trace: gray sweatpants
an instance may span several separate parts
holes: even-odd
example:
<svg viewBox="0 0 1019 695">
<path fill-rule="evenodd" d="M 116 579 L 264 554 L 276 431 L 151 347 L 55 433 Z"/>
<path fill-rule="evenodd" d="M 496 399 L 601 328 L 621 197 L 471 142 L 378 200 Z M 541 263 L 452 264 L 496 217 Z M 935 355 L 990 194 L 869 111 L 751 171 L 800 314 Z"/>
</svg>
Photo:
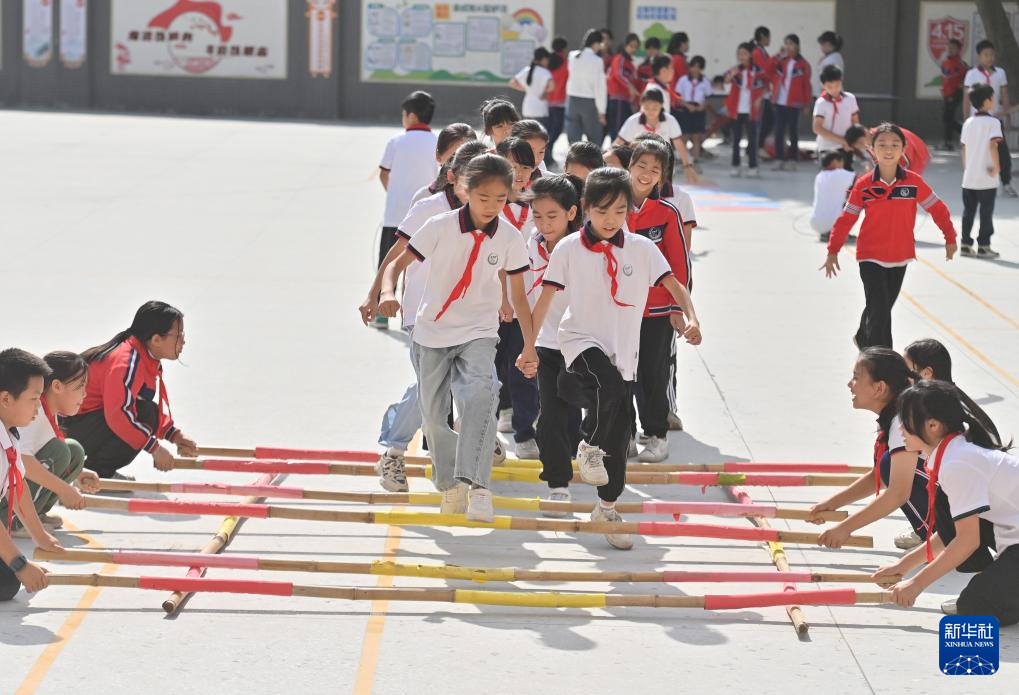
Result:
<svg viewBox="0 0 1019 695">
<path fill-rule="evenodd" d="M 588 140 L 601 147 L 604 137 L 604 126 L 600 123 L 594 99 L 570 96 L 567 100 L 565 113 L 567 138 L 570 144 L 579 141 L 586 135 Z"/>
</svg>

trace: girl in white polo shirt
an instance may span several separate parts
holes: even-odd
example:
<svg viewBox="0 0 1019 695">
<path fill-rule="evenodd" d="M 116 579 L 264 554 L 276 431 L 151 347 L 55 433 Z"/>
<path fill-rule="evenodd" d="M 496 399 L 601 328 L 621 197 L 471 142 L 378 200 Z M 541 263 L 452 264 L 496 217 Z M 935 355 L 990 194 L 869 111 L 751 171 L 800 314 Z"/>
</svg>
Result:
<svg viewBox="0 0 1019 695">
<path fill-rule="evenodd" d="M 911 607 L 921 592 L 959 565 L 981 546 L 980 518 L 993 522 L 996 558 L 992 564 L 972 578 L 956 601 L 948 601 L 941 607 L 948 614 L 993 615 L 1002 627 L 1019 622 L 1019 521 L 1019 458 L 1004 452 L 1000 442 L 981 420 L 968 411 L 955 386 L 941 381 L 921 381 L 904 392 L 898 401 L 907 448 L 927 457 L 932 489 L 939 483 L 947 498 L 957 535 L 945 546 L 936 533 L 925 546 L 918 547 L 894 564 L 880 568 L 873 577 L 880 583 L 890 575 L 904 575 L 927 561 L 927 566 L 915 575 L 892 585 L 892 598 L 901 607 Z M 929 520 L 935 517 L 934 498 L 932 494 L 928 515 Z"/>
<path fill-rule="evenodd" d="M 416 368 L 424 431 L 432 453 L 434 485 L 443 493 L 441 506 L 444 513 L 466 513 L 470 520 L 492 522 L 494 515 L 490 486 L 493 449 L 496 435 L 495 416 L 499 387 L 494 368 L 503 285 L 500 270 L 510 276 L 511 300 L 525 340 L 527 362 L 535 362 L 531 318 L 522 275 L 529 268 L 526 247 L 518 231 L 500 216 L 512 186 L 513 172 L 510 162 L 497 155 L 484 154 L 468 163 L 461 178 L 469 200 L 464 207 L 432 218 L 413 235 L 405 251 L 385 270 L 379 313 L 391 317 L 401 308 L 395 294 L 397 278 L 412 262 L 429 260 L 413 334 L 412 355 Z M 451 402 L 451 391 L 461 417 L 458 434 L 450 428 L 447 420 Z"/>
<path fill-rule="evenodd" d="M 682 333 L 691 344 L 700 344 L 701 336 L 698 321 L 689 292 L 673 277 L 670 266 L 653 241 L 622 229 L 634 201 L 629 174 L 620 169 L 600 168 L 589 174 L 583 195 L 589 220 L 577 234 L 568 236 L 555 247 L 543 279 L 543 290 L 532 315 L 535 325 L 542 326 L 557 290 L 567 291 L 567 307 L 558 329 L 558 339 L 566 368 L 579 382 L 586 414 L 582 426 L 583 441 L 578 445 L 577 458 L 581 479 L 598 487 L 599 502 L 590 516 L 594 521 L 621 521 L 614 503 L 624 488 L 628 444 L 633 433 L 632 388 L 637 369 L 642 315 L 650 287 L 665 285 L 687 320 Z M 608 543 L 619 549 L 629 549 L 633 544 L 628 534 L 607 534 Z M 534 347 L 532 336 L 524 354 Z"/>
</svg>

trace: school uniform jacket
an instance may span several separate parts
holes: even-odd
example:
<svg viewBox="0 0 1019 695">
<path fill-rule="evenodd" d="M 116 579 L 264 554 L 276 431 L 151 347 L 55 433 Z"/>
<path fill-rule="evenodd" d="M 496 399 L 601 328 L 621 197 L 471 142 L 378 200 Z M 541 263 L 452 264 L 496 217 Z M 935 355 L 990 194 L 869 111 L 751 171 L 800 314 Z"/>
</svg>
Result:
<svg viewBox="0 0 1019 695">
<path fill-rule="evenodd" d="M 792 108 L 800 108 L 812 104 L 814 100 L 811 91 L 811 69 L 809 63 L 801 55 L 797 55 L 790 67 L 788 57 L 775 56 L 773 69 L 775 76 L 772 91 L 772 101 L 777 103 L 781 89 L 785 82 L 787 76 L 786 71 L 791 67 L 792 72 L 786 106 Z"/>
<path fill-rule="evenodd" d="M 942 62 L 940 67 L 942 75 L 942 80 L 940 90 L 943 97 L 949 97 L 955 94 L 962 87 L 965 76 L 970 67 L 958 56 L 954 57 L 947 57 Z"/>
<path fill-rule="evenodd" d="M 687 248 L 682 230 L 683 222 L 681 215 L 676 207 L 660 198 L 656 190 L 643 203 L 640 207 L 628 214 L 627 227 L 631 233 L 647 238 L 654 243 L 666 259 L 676 279 L 688 289 L 692 289 L 691 266 Z M 681 313 L 680 307 L 674 304 L 674 299 L 666 288 L 660 285 L 650 288 L 643 315 L 645 317 L 667 316 L 673 313 Z"/>
<path fill-rule="evenodd" d="M 631 89 L 640 90 L 640 84 L 634 64 L 630 57 L 624 52 L 620 52 L 613 57 L 607 75 L 607 86 L 609 98 L 627 101 L 631 100 Z"/>
<path fill-rule="evenodd" d="M 164 413 L 163 404 L 167 401 L 165 389 L 162 383 L 162 365 L 137 338 L 130 337 L 102 359 L 90 364 L 86 393 L 79 415 L 102 410 L 107 424 L 118 437 L 134 449 L 150 452 L 156 447 L 158 439 L 171 440 L 177 431 L 169 412 Z M 155 432 L 137 416 L 137 404 L 139 400 L 155 402 L 160 417 Z"/>
<path fill-rule="evenodd" d="M 928 212 L 944 235 L 946 243 L 956 243 L 956 234 L 948 207 L 919 175 L 900 166 L 891 187 L 881 181 L 878 167 L 874 169 L 873 174 L 860 176 L 851 190 L 843 212 L 833 226 L 828 247 L 829 253 L 838 253 L 862 211 L 866 211 L 856 246 L 857 261 L 871 261 L 887 267 L 902 266 L 915 258 L 914 226 L 918 204 Z"/>
<path fill-rule="evenodd" d="M 761 70 L 755 63 L 748 69 L 741 65 L 736 66 L 730 70 L 731 83 L 730 92 L 725 101 L 726 108 L 730 117 L 735 119 L 739 114 L 739 107 L 740 93 L 745 77 L 749 74 L 751 109 L 750 116 L 751 120 L 759 120 L 763 114 L 759 101 L 769 87 L 765 71 Z"/>
</svg>

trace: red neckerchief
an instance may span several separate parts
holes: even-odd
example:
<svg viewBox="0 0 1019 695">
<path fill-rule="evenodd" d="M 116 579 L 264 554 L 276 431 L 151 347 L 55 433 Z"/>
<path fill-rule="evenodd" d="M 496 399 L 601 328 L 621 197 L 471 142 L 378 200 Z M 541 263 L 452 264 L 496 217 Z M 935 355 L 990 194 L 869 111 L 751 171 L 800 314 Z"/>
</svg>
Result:
<svg viewBox="0 0 1019 695">
<path fill-rule="evenodd" d="M 61 441 L 65 441 L 65 436 L 59 426 L 55 416 L 49 407 L 44 394 L 44 396 L 40 399 L 43 412 L 46 418 L 47 418 L 53 429 L 56 437 Z"/>
<path fill-rule="evenodd" d="M 525 204 L 521 206 L 521 211 L 519 219 L 513 213 L 510 203 L 507 203 L 504 207 L 504 214 L 514 227 L 519 231 L 525 224 L 529 214 L 529 206 Z"/>
<path fill-rule="evenodd" d="M 995 72 L 993 67 L 988 71 L 982 66 L 978 66 L 978 69 L 982 75 L 984 75 L 985 80 L 987 85 L 991 85 L 991 78 Z"/>
<path fill-rule="evenodd" d="M 615 257 L 613 251 L 613 244 L 605 240 L 599 240 L 592 244 L 589 243 L 586 236 L 589 232 L 585 230 L 582 237 L 585 247 L 592 252 L 604 254 L 606 261 L 606 270 L 610 280 L 611 296 L 613 301 L 617 306 L 625 308 L 634 306 L 629 304 L 624 303 L 617 299 L 618 283 L 617 275 L 618 271 L 618 262 Z"/>
<path fill-rule="evenodd" d="M 461 278 L 452 290 L 441 309 L 436 316 L 434 320 L 438 321 L 453 302 L 462 299 L 471 285 L 473 268 L 479 254 L 481 246 L 487 235 L 483 230 L 476 229 L 471 232 L 474 242 L 464 270 Z"/>
<path fill-rule="evenodd" d="M 546 264 L 539 268 L 532 268 L 532 272 L 538 273 L 534 283 L 527 293 L 528 296 L 542 283 L 544 272 L 547 269 L 549 257 L 547 252 L 544 247 L 544 240 L 542 239 L 536 243 L 539 255 Z"/>
<path fill-rule="evenodd" d="M 939 473 L 943 455 L 947 445 L 962 433 L 954 432 L 949 434 L 940 442 L 933 455 L 933 467 L 928 469 L 929 477 L 927 484 L 928 502 L 927 515 L 925 521 L 927 528 L 926 551 L 927 563 L 934 561 L 930 538 L 935 527 L 935 500 Z"/>
<path fill-rule="evenodd" d="M 4 452 L 7 460 L 9 473 L 8 478 L 8 531 L 13 532 L 13 521 L 15 505 L 21 506 L 21 499 L 24 487 L 24 481 L 20 470 L 17 465 L 18 455 L 16 447 L 12 444 L 11 448 L 4 448 Z"/>
<path fill-rule="evenodd" d="M 406 128 L 406 132 L 417 131 L 430 131 L 431 129 L 429 125 L 425 124 L 416 124 Z"/>
<path fill-rule="evenodd" d="M 833 104 L 833 117 L 832 124 L 834 127 L 834 122 L 838 115 L 838 104 L 842 101 L 843 97 L 843 93 L 840 92 L 838 98 L 834 98 L 826 91 L 822 93 L 822 98 Z"/>
<path fill-rule="evenodd" d="M 881 490 L 880 462 L 888 451 L 888 437 L 883 431 L 879 433 L 874 446 L 874 467 L 875 489 L 875 496 L 879 495 Z"/>
</svg>

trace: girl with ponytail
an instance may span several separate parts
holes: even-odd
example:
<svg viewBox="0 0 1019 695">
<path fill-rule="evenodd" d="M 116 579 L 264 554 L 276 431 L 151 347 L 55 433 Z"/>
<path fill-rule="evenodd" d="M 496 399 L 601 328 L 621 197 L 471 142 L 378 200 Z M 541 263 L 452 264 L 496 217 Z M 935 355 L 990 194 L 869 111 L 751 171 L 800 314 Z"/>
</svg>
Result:
<svg viewBox="0 0 1019 695">
<path fill-rule="evenodd" d="M 509 86 L 524 93 L 522 108 L 523 118 L 536 120 L 541 123 L 543 127 L 548 128 L 549 107 L 548 96 L 556 87 L 549 67 L 553 54 L 544 47 L 538 47 L 534 51 L 531 63 L 519 71 L 509 82 Z"/>
<path fill-rule="evenodd" d="M 939 517 L 934 489 L 939 484 L 947 503 L 947 513 L 953 524 L 954 537 L 948 538 L 944 533 L 939 519 L 936 532 L 926 545 L 915 549 L 897 562 L 879 569 L 873 576 L 878 583 L 891 587 L 893 601 L 904 608 L 912 606 L 921 592 L 949 572 L 966 564 L 975 553 L 986 550 L 989 545 L 997 550 L 996 558 L 973 577 L 957 599 L 943 603 L 942 610 L 949 614 L 984 614 L 996 617 L 1001 627 L 1019 622 L 1019 498 L 1019 459 L 1007 453 L 992 424 L 970 411 L 957 388 L 948 382 L 923 380 L 908 389 L 899 397 L 899 408 L 907 448 L 927 458 L 930 475 L 931 500 L 927 513 L 928 523 Z M 990 522 L 993 534 L 989 539 L 981 530 L 981 521 Z M 927 566 L 911 578 L 901 578 L 925 562 Z"/>
<path fill-rule="evenodd" d="M 178 359 L 185 345 L 183 313 L 171 305 L 158 301 L 148 301 L 139 308 L 130 327 L 118 333 L 107 342 L 84 351 L 82 356 L 88 364 L 88 377 L 85 397 L 78 414 L 66 420 L 65 432 L 84 447 L 88 467 L 104 478 L 131 479 L 117 472 L 132 462 L 141 450 L 152 454 L 155 468 L 164 471 L 171 469 L 173 456 L 160 440 L 176 444 L 180 456 L 197 456 L 197 444 L 176 427 L 173 421 L 162 373 L 161 359 Z"/>
</svg>

